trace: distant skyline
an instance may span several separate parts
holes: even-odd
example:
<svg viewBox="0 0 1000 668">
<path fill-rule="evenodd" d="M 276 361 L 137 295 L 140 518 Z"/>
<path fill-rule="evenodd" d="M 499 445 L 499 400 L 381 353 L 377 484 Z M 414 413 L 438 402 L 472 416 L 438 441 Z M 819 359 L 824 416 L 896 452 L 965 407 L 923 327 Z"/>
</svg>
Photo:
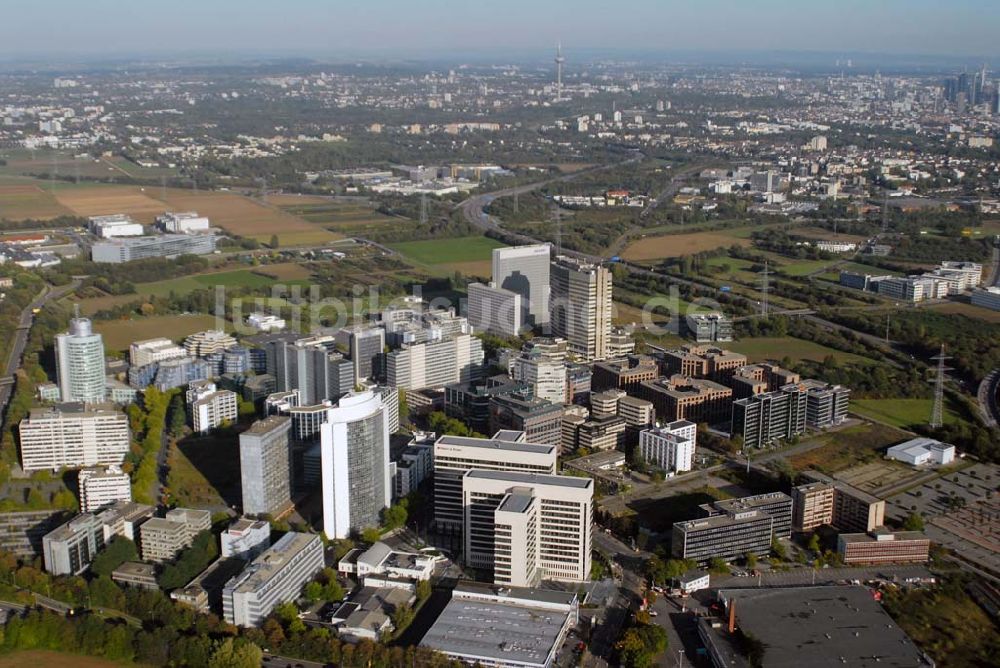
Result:
<svg viewBox="0 0 1000 668">
<path fill-rule="evenodd" d="M 688 0 L 634 0 L 616 3 L 594 0 L 494 0 L 489 2 L 446 0 L 185 0 L 152 3 L 140 0 L 5 0 L 0 23 L 0 55 L 8 58 L 57 59 L 68 54 L 110 57 L 138 54 L 275 54 L 359 58 L 423 58 L 494 53 L 540 53 L 561 40 L 569 63 L 577 52 L 669 52 L 686 51 L 735 53 L 814 51 L 846 54 L 855 52 L 994 59 L 1000 52 L 1000 11 L 995 0 L 763 0 L 716 0 L 707 4 Z"/>
</svg>

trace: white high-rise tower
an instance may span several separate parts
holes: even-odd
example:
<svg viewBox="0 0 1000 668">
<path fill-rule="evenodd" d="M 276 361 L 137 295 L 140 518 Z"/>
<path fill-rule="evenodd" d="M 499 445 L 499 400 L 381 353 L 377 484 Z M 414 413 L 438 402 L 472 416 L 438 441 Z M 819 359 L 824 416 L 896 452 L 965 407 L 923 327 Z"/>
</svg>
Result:
<svg viewBox="0 0 1000 668">
<path fill-rule="evenodd" d="M 102 336 L 98 333 L 93 333 L 90 319 L 79 317 L 71 318 L 69 331 L 55 336 L 55 348 L 58 384 L 63 402 L 99 403 L 105 401 L 106 395 L 105 357 Z"/>
</svg>

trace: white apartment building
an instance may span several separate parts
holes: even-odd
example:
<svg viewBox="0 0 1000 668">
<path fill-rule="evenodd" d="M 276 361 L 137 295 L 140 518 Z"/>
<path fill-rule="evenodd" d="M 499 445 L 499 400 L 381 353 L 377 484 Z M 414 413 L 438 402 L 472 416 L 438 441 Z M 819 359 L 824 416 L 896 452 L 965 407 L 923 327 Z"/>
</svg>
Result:
<svg viewBox="0 0 1000 668">
<path fill-rule="evenodd" d="M 270 546 L 270 536 L 271 528 L 268 522 L 260 520 L 253 520 L 246 518 L 239 518 L 220 534 L 221 558 L 228 558 L 234 557 L 250 561 Z"/>
<path fill-rule="evenodd" d="M 272 546 L 256 557 L 244 571 L 227 582 L 223 590 L 223 606 L 224 618 L 228 623 L 246 627 L 258 626 L 277 605 L 297 599 L 303 588 L 325 565 L 323 545 L 319 535 L 294 532 L 288 532 Z"/>
<path fill-rule="evenodd" d="M 102 465 L 121 464 L 129 450 L 130 434 L 127 416 L 109 406 L 97 406 L 86 408 L 79 404 L 60 404 L 52 407 L 34 409 L 18 425 L 22 467 L 26 472 Z"/>
<path fill-rule="evenodd" d="M 207 393 L 203 395 L 191 404 L 190 409 L 193 428 L 195 432 L 206 433 L 220 426 L 225 422 L 234 423 L 238 416 L 238 396 L 235 392 L 228 390 L 220 390 Z"/>
<path fill-rule="evenodd" d="M 662 426 L 643 430 L 639 433 L 639 448 L 644 461 L 666 471 L 684 472 L 692 470 L 697 434 L 697 424 L 684 420 L 678 420 Z"/>
<path fill-rule="evenodd" d="M 495 584 L 509 586 L 534 586 L 542 579 L 576 582 L 589 580 L 593 534 L 593 478 L 497 471 L 469 470 L 463 478 L 463 525 L 465 561 L 468 566 L 492 571 Z"/>
<path fill-rule="evenodd" d="M 194 232 L 207 231 L 210 229 L 210 222 L 208 218 L 195 212 L 183 212 L 179 213 L 168 212 L 157 217 L 156 221 L 162 228 L 164 232 L 186 234 Z"/>
<path fill-rule="evenodd" d="M 459 532 L 463 524 L 462 480 L 465 473 L 473 469 L 490 471 L 547 474 L 554 475 L 556 471 L 559 448 L 553 445 L 527 443 L 523 432 L 500 431 L 489 439 L 443 435 L 435 442 L 433 451 L 434 473 L 434 504 L 435 522 L 440 530 Z"/>
<path fill-rule="evenodd" d="M 155 338 L 149 340 L 133 342 L 129 348 L 129 360 L 132 367 L 140 367 L 170 359 L 186 357 L 187 353 L 183 348 L 167 338 Z"/>
<path fill-rule="evenodd" d="M 93 512 L 102 508 L 120 501 L 130 502 L 132 498 L 129 474 L 124 472 L 119 465 L 112 465 L 105 467 L 90 467 L 81 469 L 78 476 L 78 486 L 80 498 L 80 507 L 82 512 Z"/>
<path fill-rule="evenodd" d="M 506 337 L 516 337 L 524 325 L 522 299 L 520 294 L 499 287 L 493 282 L 488 284 L 472 283 L 468 285 L 467 314 L 470 324 L 476 332 L 485 332 Z"/>
<path fill-rule="evenodd" d="M 434 387 L 440 387 L 453 383 L 468 383 L 481 377 L 484 355 L 481 340 L 468 334 L 460 334 L 450 338 L 438 341 L 407 345 L 386 355 L 386 374 L 387 384 L 402 390 L 415 390 Z"/>
</svg>

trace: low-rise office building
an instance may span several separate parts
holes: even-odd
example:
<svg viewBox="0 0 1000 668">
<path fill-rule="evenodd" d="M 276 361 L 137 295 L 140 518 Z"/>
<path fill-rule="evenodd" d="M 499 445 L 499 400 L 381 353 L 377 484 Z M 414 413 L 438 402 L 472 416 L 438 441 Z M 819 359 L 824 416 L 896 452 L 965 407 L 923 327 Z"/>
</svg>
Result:
<svg viewBox="0 0 1000 668">
<path fill-rule="evenodd" d="M 194 431 L 198 433 L 207 433 L 225 424 L 230 424 L 235 422 L 238 416 L 238 396 L 235 392 L 228 390 L 218 390 L 202 395 L 190 405 L 192 423 Z"/>
<path fill-rule="evenodd" d="M 925 562 L 929 560 L 930 541 L 922 532 L 914 531 L 890 532 L 882 526 L 868 533 L 839 534 L 838 539 L 838 552 L 845 564 L 872 564 L 918 562 Z"/>
<path fill-rule="evenodd" d="M 891 447 L 886 452 L 886 458 L 904 462 L 912 466 L 935 465 L 947 465 L 954 461 L 956 451 L 954 446 L 932 439 L 924 437 L 918 437 Z"/>
<path fill-rule="evenodd" d="M 235 521 L 220 534 L 221 557 L 226 558 L 234 557 L 248 561 L 254 558 L 270 546 L 270 538 L 271 528 L 269 522 L 241 517 Z"/>
<path fill-rule="evenodd" d="M 808 531 L 822 525 L 833 525 L 842 531 L 855 532 L 868 532 L 884 523 L 885 509 L 885 501 L 844 482 L 836 480 L 816 471 L 805 471 L 802 476 L 809 481 L 792 489 L 793 509 L 793 527 L 799 531 Z"/>
<path fill-rule="evenodd" d="M 94 244 L 91 249 L 92 260 L 97 263 L 121 263 L 155 257 L 176 257 L 182 255 L 203 255 L 213 253 L 216 249 L 216 236 L 211 234 L 187 235 L 168 234 L 160 236 L 138 236 L 126 238 L 116 238 Z"/>
<path fill-rule="evenodd" d="M 94 557 L 105 546 L 105 525 L 98 516 L 92 513 L 84 513 L 46 534 L 42 541 L 45 571 L 53 575 L 78 575 L 87 569 Z"/>
<path fill-rule="evenodd" d="M 182 549 L 190 546 L 198 533 L 209 530 L 211 526 L 211 511 L 180 508 L 169 510 L 164 518 L 152 518 L 144 522 L 140 528 L 142 557 L 144 561 L 163 562 L 173 560 Z"/>
<path fill-rule="evenodd" d="M 730 342 L 733 338 L 733 327 L 731 318 L 720 312 L 690 314 L 685 317 L 686 332 L 695 339 L 697 343 Z"/>
<path fill-rule="evenodd" d="M 288 532 L 272 546 L 257 556 L 244 571 L 227 582 L 223 590 L 223 615 L 228 623 L 245 627 L 257 626 L 280 604 L 296 599 L 301 593 L 303 586 L 324 568 L 324 551 L 322 541 L 318 535 L 293 532 Z"/>
<path fill-rule="evenodd" d="M 692 470 L 697 436 L 697 425 L 684 419 L 644 430 L 639 432 L 639 452 L 645 462 L 664 471 L 684 472 Z"/>
<path fill-rule="evenodd" d="M 694 423 L 705 422 L 712 424 L 728 421 L 732 413 L 732 389 L 710 380 L 675 375 L 670 377 L 641 383 L 637 392 L 639 397 L 652 403 L 659 419 L 670 422 L 678 420 L 686 420 Z"/>
<path fill-rule="evenodd" d="M 497 432 L 502 430 L 525 432 L 527 440 L 534 443 L 557 445 L 561 443 L 562 418 L 564 410 L 562 404 L 554 404 L 544 399 L 515 394 L 491 397 L 489 407 L 490 414 L 489 425 L 489 432 Z"/>
</svg>

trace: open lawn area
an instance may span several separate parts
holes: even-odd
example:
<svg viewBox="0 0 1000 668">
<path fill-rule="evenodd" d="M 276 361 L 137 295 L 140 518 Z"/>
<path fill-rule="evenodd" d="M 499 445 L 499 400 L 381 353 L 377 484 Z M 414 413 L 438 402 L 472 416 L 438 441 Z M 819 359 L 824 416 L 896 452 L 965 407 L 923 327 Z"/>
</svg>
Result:
<svg viewBox="0 0 1000 668">
<path fill-rule="evenodd" d="M 907 433 L 885 425 L 876 423 L 863 423 L 842 429 L 825 432 L 814 439 L 825 444 L 820 447 L 789 457 L 789 463 L 798 470 L 815 469 L 828 473 L 834 473 L 854 466 L 881 458 L 885 449 L 910 437 Z"/>
<path fill-rule="evenodd" d="M 106 351 L 120 351 L 127 350 L 131 342 L 160 337 L 164 337 L 174 340 L 179 340 L 193 333 L 217 328 L 217 321 L 214 316 L 202 314 L 193 315 L 172 315 L 141 317 L 123 320 L 101 321 L 94 322 L 94 329 L 103 336 Z"/>
<path fill-rule="evenodd" d="M 762 337 L 758 338 L 747 338 L 722 345 L 723 347 L 746 355 L 751 363 L 755 363 L 770 360 L 780 360 L 787 356 L 794 360 L 806 360 L 821 361 L 831 354 L 839 363 L 850 362 L 875 363 L 870 359 L 854 354 L 841 351 L 808 341 L 791 337 Z"/>
<path fill-rule="evenodd" d="M 96 657 L 56 652 L 45 650 L 23 650 L 0 656 L 0 668 L 115 668 L 125 665 L 138 665 L 136 664 L 125 664 Z"/>
<path fill-rule="evenodd" d="M 72 211 L 62 206 L 50 192 L 32 183 L 27 183 L 23 185 L 0 185 L 0 220 L 18 220 L 30 218 L 41 219 L 48 219 L 64 215 L 72 215 Z"/>
<path fill-rule="evenodd" d="M 504 247 L 502 243 L 483 236 L 466 237 L 404 242 L 390 244 L 390 247 L 418 265 L 423 265 L 433 269 L 444 270 L 448 273 L 458 271 L 466 275 L 487 278 L 491 276 L 491 265 L 492 249 Z"/>
<path fill-rule="evenodd" d="M 633 261 L 648 261 L 694 254 L 700 252 L 735 245 L 747 247 L 751 245 L 749 238 L 744 238 L 722 231 L 716 232 L 701 232 L 685 234 L 675 234 L 649 237 L 637 240 L 629 244 L 621 254 L 623 258 Z"/>
<path fill-rule="evenodd" d="M 927 424 L 930 420 L 932 412 L 933 399 L 851 399 L 851 411 L 859 415 L 904 429 L 923 424 Z M 946 423 L 958 422 L 959 418 L 950 402 L 946 396 L 944 418 Z"/>
<path fill-rule="evenodd" d="M 234 470 L 231 463 L 239 460 L 239 440 L 235 433 L 203 436 L 197 435 L 188 436 L 171 447 L 168 458 L 169 473 L 167 483 L 170 491 L 180 506 L 216 508 L 222 509 L 240 501 L 240 476 L 238 467 Z"/>
</svg>

